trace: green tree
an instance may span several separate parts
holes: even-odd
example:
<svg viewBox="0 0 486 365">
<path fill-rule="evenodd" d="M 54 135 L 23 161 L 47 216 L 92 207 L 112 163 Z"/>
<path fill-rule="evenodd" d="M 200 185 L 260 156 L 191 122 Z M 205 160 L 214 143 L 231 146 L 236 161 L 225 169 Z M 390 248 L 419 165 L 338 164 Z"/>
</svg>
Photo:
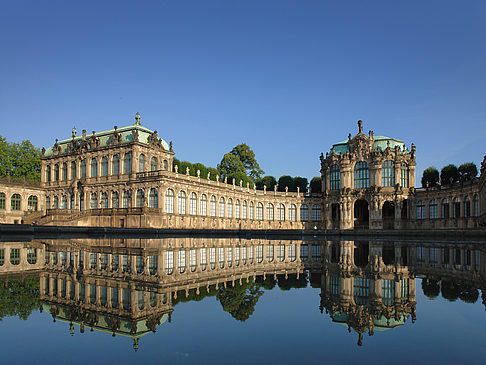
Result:
<svg viewBox="0 0 486 365">
<path fill-rule="evenodd" d="M 200 177 L 204 179 L 208 178 L 207 177 L 207 171 L 208 171 L 206 166 L 201 163 L 196 163 L 192 165 L 194 166 L 193 167 L 196 172 L 196 177 L 197 175 L 197 170 L 201 171 L 200 172 Z"/>
<path fill-rule="evenodd" d="M 231 314 L 231 316 L 237 320 L 244 322 L 253 314 L 255 306 L 263 293 L 263 292 L 252 280 L 248 283 L 243 283 L 241 286 L 237 281 L 234 286 L 228 286 L 225 288 L 221 283 L 220 289 L 217 295 L 217 299 L 220 303 L 225 311 Z"/>
<path fill-rule="evenodd" d="M 299 177 L 294 177 L 294 183 L 295 191 L 297 191 L 297 187 L 301 188 L 300 189 L 300 192 L 305 193 L 307 193 L 308 182 L 307 178 Z"/>
<path fill-rule="evenodd" d="M 255 154 L 248 145 L 243 143 L 234 147 L 230 153 L 238 157 L 241 162 L 242 162 L 247 175 L 254 181 L 260 178 L 264 173 L 264 172 L 260 167 L 255 157 Z"/>
<path fill-rule="evenodd" d="M 8 316 L 18 316 L 19 319 L 27 320 L 33 310 L 37 309 L 39 306 L 39 278 L 19 279 L 11 279 L 4 285 L 0 286 L 0 320 Z"/>
<path fill-rule="evenodd" d="M 231 153 L 226 153 L 220 163 L 217 167 L 218 170 L 222 179 L 226 177 L 228 178 L 228 181 L 230 181 L 230 177 L 235 177 L 235 174 L 242 174 L 246 175 L 246 171 L 244 166 L 242 162 L 239 157 Z"/>
<path fill-rule="evenodd" d="M 175 166 L 179 167 L 178 168 L 178 171 L 181 172 L 180 166 L 181 162 L 176 158 L 173 158 L 173 170 L 175 173 Z"/>
<path fill-rule="evenodd" d="M 439 173 L 437 169 L 435 167 L 431 166 L 424 170 L 423 175 L 421 181 L 422 187 L 427 187 L 427 182 L 430 187 L 437 186 L 439 182 Z"/>
<path fill-rule="evenodd" d="M 445 166 L 441 169 L 440 176 L 440 180 L 442 185 L 445 185 L 453 183 L 458 181 L 459 177 L 459 173 L 457 168 L 454 164 L 450 164 Z"/>
<path fill-rule="evenodd" d="M 266 176 L 262 178 L 255 181 L 256 188 L 259 190 L 263 190 L 265 185 L 267 188 L 267 190 L 273 190 L 274 188 L 277 184 L 275 177 L 271 176 Z"/>
<path fill-rule="evenodd" d="M 191 163 L 187 161 L 182 161 L 179 166 L 179 173 L 182 174 L 186 174 L 186 169 L 189 168 L 189 175 L 194 176 L 195 176 L 195 169 L 192 163 Z"/>
<path fill-rule="evenodd" d="M 320 177 L 313 177 L 310 183 L 311 194 L 312 193 L 321 193 L 322 191 L 322 178 Z"/>
<path fill-rule="evenodd" d="M 477 176 L 478 172 L 476 165 L 472 162 L 468 163 L 464 163 L 459 166 L 458 171 L 460 180 L 463 181 L 471 180 Z"/>
<path fill-rule="evenodd" d="M 423 278 L 421 283 L 423 294 L 429 298 L 429 299 L 433 299 L 437 297 L 440 293 L 440 285 L 438 281 L 427 278 Z"/>
<path fill-rule="evenodd" d="M 278 181 L 278 185 L 277 190 L 281 192 L 284 192 L 286 187 L 288 187 L 288 191 L 296 191 L 295 186 L 294 180 L 291 176 L 287 175 L 284 175 L 280 177 Z"/>
<path fill-rule="evenodd" d="M 27 180 L 36 181 L 40 181 L 41 163 L 41 151 L 32 144 L 29 140 L 25 140 L 20 143 L 10 143 L 0 135 L 0 176 L 5 176 L 9 173 L 12 178 L 22 178 L 25 176 Z"/>
<path fill-rule="evenodd" d="M 220 174 L 218 170 L 214 168 L 208 166 L 207 171 L 210 175 L 210 180 L 215 181 L 216 181 L 216 177 Z"/>
</svg>

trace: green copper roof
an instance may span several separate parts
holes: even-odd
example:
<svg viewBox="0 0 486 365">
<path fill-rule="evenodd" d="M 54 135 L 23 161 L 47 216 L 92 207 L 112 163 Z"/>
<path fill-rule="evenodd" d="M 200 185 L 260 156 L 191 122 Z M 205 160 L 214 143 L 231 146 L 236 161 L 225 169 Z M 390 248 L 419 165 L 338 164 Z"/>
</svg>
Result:
<svg viewBox="0 0 486 365">
<path fill-rule="evenodd" d="M 389 147 L 393 149 L 398 145 L 402 151 L 406 150 L 404 142 L 400 140 L 385 136 L 380 135 L 376 135 L 374 138 L 374 144 L 373 146 L 375 150 L 386 150 L 389 141 Z M 345 154 L 348 149 L 348 139 L 337 143 L 332 146 L 337 154 L 341 153 Z"/>
<path fill-rule="evenodd" d="M 148 144 L 148 138 L 154 131 L 151 130 L 140 125 L 135 122 L 135 124 L 124 127 L 117 128 L 117 132 L 121 135 L 121 143 L 127 143 L 131 142 L 133 137 L 132 133 L 133 129 L 138 131 L 138 141 L 145 144 Z M 113 137 L 113 133 L 115 132 L 115 128 L 107 131 L 97 132 L 96 131 L 95 135 L 99 140 L 99 147 L 108 146 Z M 74 138 L 70 138 L 57 142 L 61 149 L 61 153 L 65 153 L 68 151 L 68 147 L 71 142 Z M 53 156 L 53 145 L 52 147 L 47 148 L 44 156 Z M 166 141 L 160 138 L 162 145 L 165 150 L 169 150 L 169 146 Z M 83 139 L 82 135 L 75 135 L 74 140 L 78 141 Z M 86 134 L 86 139 L 92 138 L 92 134 Z"/>
</svg>

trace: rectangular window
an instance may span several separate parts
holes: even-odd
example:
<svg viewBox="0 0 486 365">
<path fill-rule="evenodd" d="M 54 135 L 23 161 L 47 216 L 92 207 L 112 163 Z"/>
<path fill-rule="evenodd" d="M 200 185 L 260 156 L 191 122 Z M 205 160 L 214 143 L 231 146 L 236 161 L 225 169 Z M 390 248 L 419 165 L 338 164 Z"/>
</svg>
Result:
<svg viewBox="0 0 486 365">
<path fill-rule="evenodd" d="M 321 246 L 317 244 L 313 244 L 312 247 L 312 260 L 315 261 L 319 261 L 321 257 Z"/>
<path fill-rule="evenodd" d="M 263 260 L 263 245 L 256 245 L 256 259 L 258 263 L 261 263 Z"/>
<path fill-rule="evenodd" d="M 185 249 L 179 249 L 178 254 L 178 268 L 180 273 L 184 273 L 186 268 L 185 257 Z"/>
<path fill-rule="evenodd" d="M 289 260 L 292 262 L 296 260 L 296 256 L 297 246 L 296 244 L 293 244 L 289 246 L 288 249 Z"/>
<path fill-rule="evenodd" d="M 308 259 L 308 245 L 306 244 L 302 244 L 301 247 L 301 252 L 300 256 L 302 261 L 307 261 Z"/>
<path fill-rule="evenodd" d="M 5 250 L 6 249 L 2 248 L 0 250 L 0 266 L 3 266 L 5 261 Z M 46 257 L 48 257 L 47 254 Z"/>
<path fill-rule="evenodd" d="M 14 249 L 10 249 L 10 263 L 13 265 L 19 265 L 20 263 L 20 249 L 16 248 L 12 248 Z"/>
<path fill-rule="evenodd" d="M 196 249 L 190 249 L 189 254 L 189 260 L 190 268 L 191 272 L 194 272 L 196 269 Z"/>
<path fill-rule="evenodd" d="M 436 248 L 429 248 L 429 263 L 432 264 L 438 264 L 438 249 Z"/>
<path fill-rule="evenodd" d="M 267 245 L 266 247 L 266 251 L 267 261 L 269 262 L 273 262 L 274 258 L 274 245 Z"/>
<path fill-rule="evenodd" d="M 285 245 L 281 244 L 280 243 L 277 247 L 277 260 L 280 262 L 284 261 L 285 257 Z"/>
<path fill-rule="evenodd" d="M 241 255 L 242 263 L 245 264 L 246 264 L 247 256 L 247 250 L 246 246 L 242 246 L 241 249 Z"/>
<path fill-rule="evenodd" d="M 424 264 L 425 262 L 425 248 L 423 247 L 417 247 L 417 263 L 420 264 Z"/>
<path fill-rule="evenodd" d="M 224 248 L 220 247 L 219 249 L 218 247 L 218 259 L 220 268 L 223 268 L 224 266 Z"/>
<path fill-rule="evenodd" d="M 166 250 L 165 255 L 165 270 L 168 275 L 172 274 L 174 270 L 174 252 L 171 250 Z"/>
<path fill-rule="evenodd" d="M 200 251 L 200 263 L 201 269 L 203 272 L 206 268 L 207 264 L 207 255 L 206 248 L 201 248 Z"/>
<path fill-rule="evenodd" d="M 214 269 L 216 265 L 216 248 L 210 248 L 210 263 L 211 269 Z"/>
</svg>

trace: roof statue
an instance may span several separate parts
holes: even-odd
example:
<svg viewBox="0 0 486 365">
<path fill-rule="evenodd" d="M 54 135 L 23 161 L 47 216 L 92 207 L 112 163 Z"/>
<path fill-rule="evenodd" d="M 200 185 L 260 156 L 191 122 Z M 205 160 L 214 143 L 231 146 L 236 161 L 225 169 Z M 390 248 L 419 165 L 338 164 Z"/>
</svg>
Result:
<svg viewBox="0 0 486 365">
<path fill-rule="evenodd" d="M 140 126 L 141 126 L 141 121 L 140 123 L 141 118 L 139 112 L 137 112 L 135 118 L 135 125 Z"/>
<path fill-rule="evenodd" d="M 73 126 L 72 132 L 72 136 L 73 138 L 77 136 L 77 131 L 75 126 Z"/>
<path fill-rule="evenodd" d="M 362 120 L 358 120 L 357 124 L 358 123 L 359 130 L 359 134 L 362 134 L 363 130 L 363 125 L 361 124 L 363 124 Z"/>
</svg>

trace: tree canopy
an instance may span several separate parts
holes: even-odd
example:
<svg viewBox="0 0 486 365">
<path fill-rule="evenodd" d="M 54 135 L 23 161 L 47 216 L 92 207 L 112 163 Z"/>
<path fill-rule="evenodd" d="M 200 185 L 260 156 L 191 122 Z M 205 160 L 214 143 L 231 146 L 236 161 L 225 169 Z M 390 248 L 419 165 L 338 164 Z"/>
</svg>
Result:
<svg viewBox="0 0 486 365">
<path fill-rule="evenodd" d="M 322 178 L 320 177 L 313 177 L 310 183 L 311 193 L 318 193 L 322 192 Z"/>
<path fill-rule="evenodd" d="M 477 176 L 478 172 L 476 165 L 474 163 L 470 162 L 471 163 L 464 163 L 460 165 L 458 169 L 459 177 L 461 181 L 466 181 L 471 180 Z"/>
<path fill-rule="evenodd" d="M 263 190 L 264 188 L 265 185 L 267 189 L 268 190 L 273 190 L 274 188 L 277 184 L 277 180 L 272 176 L 264 176 L 264 177 L 255 181 L 256 188 L 259 190 Z"/>
<path fill-rule="evenodd" d="M 423 175 L 421 181 L 422 187 L 427 187 L 427 182 L 430 187 L 437 186 L 439 182 L 439 173 L 438 171 L 435 167 L 431 166 L 424 170 Z"/>
<path fill-rule="evenodd" d="M 40 149 L 35 147 L 29 140 L 25 140 L 20 143 L 9 143 L 4 137 L 0 136 L 0 176 L 7 176 L 9 173 L 11 177 L 19 179 L 25 177 L 31 181 L 40 181 L 41 165 L 41 154 Z"/>
<path fill-rule="evenodd" d="M 18 319 L 27 320 L 33 310 L 37 309 L 39 306 L 39 277 L 34 278 L 23 279 L 10 279 L 6 285 L 0 285 L 0 320 L 8 316 L 18 316 Z"/>
<path fill-rule="evenodd" d="M 458 170 L 456 166 L 452 164 L 450 164 L 445 166 L 441 169 L 440 176 L 441 185 L 444 185 L 451 184 L 458 181 L 459 179 L 459 174 Z"/>
<path fill-rule="evenodd" d="M 254 151 L 246 144 L 242 143 L 234 147 L 230 153 L 238 157 L 243 164 L 246 173 L 253 181 L 261 177 L 265 173 L 260 167 L 255 157 Z"/>
<path fill-rule="evenodd" d="M 263 292 L 255 282 L 251 281 L 248 283 L 244 282 L 241 286 L 237 281 L 234 286 L 227 286 L 226 288 L 221 284 L 219 291 L 217 295 L 217 299 L 220 303 L 225 311 L 229 313 L 235 319 L 243 322 L 247 320 L 253 313 L 256 305 Z"/>
</svg>

